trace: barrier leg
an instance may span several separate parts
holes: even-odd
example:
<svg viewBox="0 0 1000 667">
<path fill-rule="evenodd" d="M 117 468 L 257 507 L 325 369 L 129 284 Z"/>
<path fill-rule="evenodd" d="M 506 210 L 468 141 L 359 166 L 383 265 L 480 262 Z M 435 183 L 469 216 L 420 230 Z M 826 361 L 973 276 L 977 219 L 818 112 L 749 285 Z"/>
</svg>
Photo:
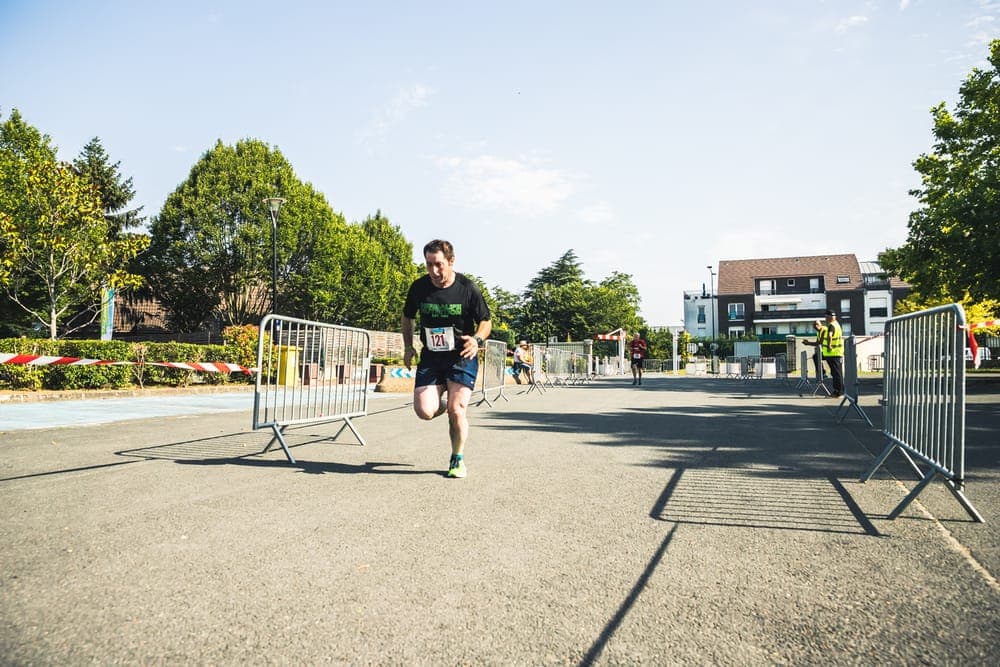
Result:
<svg viewBox="0 0 1000 667">
<path fill-rule="evenodd" d="M 856 399 L 851 398 L 845 394 L 835 413 L 838 423 L 842 423 L 843 419 L 848 415 L 852 406 L 860 417 L 866 421 L 869 427 L 873 427 L 873 423 L 864 411 L 859 405 Z M 842 415 L 839 413 L 846 403 L 847 406 Z"/>
<path fill-rule="evenodd" d="M 896 519 L 899 515 L 939 473 L 935 468 L 928 472 L 907 496 L 897 506 L 887 517 L 891 520 Z"/>
<path fill-rule="evenodd" d="M 900 445 L 891 439 L 887 445 L 867 472 L 860 477 L 859 482 L 865 484 L 884 463 L 895 448 L 896 448 Z"/>
<path fill-rule="evenodd" d="M 974 521 L 978 523 L 985 523 L 984 519 L 978 512 L 967 498 L 963 495 L 961 488 L 961 484 L 953 482 L 952 480 L 946 480 L 945 484 L 954 496 L 967 512 Z"/>
<path fill-rule="evenodd" d="M 362 446 L 366 446 L 366 442 L 358 431 L 349 417 L 345 417 L 344 420 L 345 423 L 334 437 L 334 441 L 338 435 L 342 432 L 345 427 L 349 427 L 352 432 Z"/>
<path fill-rule="evenodd" d="M 277 424 L 272 424 L 271 427 L 274 433 L 274 435 L 265 448 L 262 453 L 266 453 L 271 450 L 276 441 L 279 443 L 290 463 L 295 464 L 297 463 L 291 453 L 283 436 L 283 432 L 286 426 L 279 427 Z"/>
</svg>

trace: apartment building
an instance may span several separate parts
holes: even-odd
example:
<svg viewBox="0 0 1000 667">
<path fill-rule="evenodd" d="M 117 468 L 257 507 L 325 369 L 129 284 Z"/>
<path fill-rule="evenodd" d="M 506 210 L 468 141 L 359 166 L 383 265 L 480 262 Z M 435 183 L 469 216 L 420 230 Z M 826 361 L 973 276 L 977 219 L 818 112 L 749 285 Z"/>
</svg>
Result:
<svg viewBox="0 0 1000 667">
<path fill-rule="evenodd" d="M 825 310 L 830 309 L 836 313 L 846 335 L 871 335 L 883 332 L 886 320 L 892 315 L 893 304 L 909 292 L 909 286 L 897 279 L 885 276 L 876 262 L 859 262 L 854 254 L 719 261 L 717 294 L 685 293 L 685 329 L 694 335 L 702 335 L 713 315 L 717 318 L 717 332 L 719 336 L 733 337 L 753 335 L 765 340 L 769 338 L 780 339 L 789 334 L 812 335 L 814 320 L 823 318 Z M 711 315 L 703 314 L 704 322 L 699 322 L 699 314 L 707 302 Z"/>
</svg>

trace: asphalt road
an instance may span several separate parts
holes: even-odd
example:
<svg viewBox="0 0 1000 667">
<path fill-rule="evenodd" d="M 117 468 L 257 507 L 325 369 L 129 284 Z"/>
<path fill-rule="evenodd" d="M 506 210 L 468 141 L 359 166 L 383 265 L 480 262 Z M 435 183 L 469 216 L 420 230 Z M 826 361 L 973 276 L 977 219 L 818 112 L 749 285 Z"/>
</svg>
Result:
<svg viewBox="0 0 1000 667">
<path fill-rule="evenodd" d="M 364 448 L 334 423 L 288 431 L 299 466 L 288 464 L 280 450 L 260 455 L 270 435 L 250 430 L 250 410 L 142 418 L 99 425 L 0 432 L 0 652 L 3 664 L 574 664 L 997 664 L 1000 660 L 1000 445 L 997 441 L 999 386 L 971 383 L 967 412 L 967 494 L 988 522 L 976 525 L 938 483 L 894 521 L 886 519 L 912 481 L 897 460 L 865 485 L 856 481 L 883 445 L 876 396 L 861 400 L 876 429 L 851 415 L 840 425 L 834 419 L 835 400 L 801 396 L 778 383 L 648 376 L 642 388 L 620 378 L 520 395 L 472 409 L 467 480 L 447 480 L 447 424 L 416 420 L 405 396 L 381 398 L 356 425 L 368 443 Z"/>
</svg>

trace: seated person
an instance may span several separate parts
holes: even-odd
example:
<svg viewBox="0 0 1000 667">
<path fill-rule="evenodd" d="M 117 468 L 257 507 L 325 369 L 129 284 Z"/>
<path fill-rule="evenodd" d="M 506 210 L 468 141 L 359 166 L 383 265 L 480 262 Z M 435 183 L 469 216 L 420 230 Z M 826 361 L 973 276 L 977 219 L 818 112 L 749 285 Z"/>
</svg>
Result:
<svg viewBox="0 0 1000 667">
<path fill-rule="evenodd" d="M 521 376 L 522 372 L 526 374 L 529 384 L 534 384 L 532 365 L 533 359 L 527 341 L 521 340 L 515 348 L 513 356 L 513 366 L 512 371 L 515 382 L 521 385 Z"/>
</svg>

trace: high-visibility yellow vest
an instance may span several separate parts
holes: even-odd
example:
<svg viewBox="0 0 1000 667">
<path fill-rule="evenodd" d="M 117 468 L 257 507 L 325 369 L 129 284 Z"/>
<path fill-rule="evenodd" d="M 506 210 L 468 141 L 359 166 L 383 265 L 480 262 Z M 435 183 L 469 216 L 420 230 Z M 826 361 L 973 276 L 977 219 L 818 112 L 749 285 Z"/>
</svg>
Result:
<svg viewBox="0 0 1000 667">
<path fill-rule="evenodd" d="M 844 357 L 844 346 L 842 330 L 839 322 L 834 321 L 827 324 L 826 334 L 823 338 L 822 346 L 821 348 L 823 357 Z"/>
</svg>

